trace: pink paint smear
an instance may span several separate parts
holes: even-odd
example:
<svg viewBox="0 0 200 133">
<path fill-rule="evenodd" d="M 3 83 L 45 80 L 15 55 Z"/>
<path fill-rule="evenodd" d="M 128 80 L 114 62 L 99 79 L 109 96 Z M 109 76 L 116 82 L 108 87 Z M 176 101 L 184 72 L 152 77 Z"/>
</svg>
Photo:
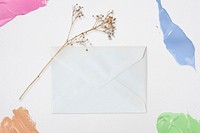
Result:
<svg viewBox="0 0 200 133">
<path fill-rule="evenodd" d="M 18 15 L 24 15 L 39 8 L 40 7 L 42 7 L 46 5 L 47 4 L 47 0 L 0 0 L 0 27 L 2 26 L 13 19 Z"/>
</svg>

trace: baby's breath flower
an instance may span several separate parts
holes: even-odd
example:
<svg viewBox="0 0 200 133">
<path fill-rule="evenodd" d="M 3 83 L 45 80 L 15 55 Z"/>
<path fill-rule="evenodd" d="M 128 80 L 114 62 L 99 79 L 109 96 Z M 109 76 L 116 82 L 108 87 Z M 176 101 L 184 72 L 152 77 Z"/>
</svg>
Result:
<svg viewBox="0 0 200 133">
<path fill-rule="evenodd" d="M 19 100 L 22 100 L 23 97 L 29 89 L 41 76 L 49 65 L 62 50 L 67 46 L 77 44 L 82 45 L 86 47 L 86 44 L 90 44 L 91 45 L 90 41 L 86 37 L 87 34 L 92 31 L 99 31 L 107 34 L 109 39 L 113 39 L 111 38 L 115 36 L 114 35 L 116 28 L 115 24 L 116 22 L 116 18 L 113 17 L 113 11 L 109 11 L 106 15 L 101 14 L 99 15 L 93 16 L 95 19 L 96 20 L 94 24 L 90 29 L 86 30 L 75 36 L 70 39 L 70 35 L 75 21 L 83 17 L 84 16 L 83 11 L 83 7 L 77 4 L 73 7 L 72 15 L 72 19 L 68 35 L 67 36 L 66 42 L 63 44 L 53 56 L 41 70 L 37 76 L 35 78 L 26 88 L 22 94 L 19 98 Z M 88 51 L 87 47 L 86 50 L 87 51 Z"/>
<path fill-rule="evenodd" d="M 96 20 L 94 27 L 93 25 L 94 29 L 96 26 L 96 30 L 101 31 L 107 34 L 109 39 L 113 39 L 111 38 L 114 37 L 115 32 L 116 28 L 116 18 L 113 17 L 114 14 L 113 11 L 109 11 L 111 12 L 108 12 L 106 16 L 101 14 L 99 15 L 93 16 Z"/>
<path fill-rule="evenodd" d="M 72 17 L 75 19 L 80 18 L 84 16 L 83 11 L 83 7 L 77 4 L 74 6 L 73 7 Z"/>
</svg>

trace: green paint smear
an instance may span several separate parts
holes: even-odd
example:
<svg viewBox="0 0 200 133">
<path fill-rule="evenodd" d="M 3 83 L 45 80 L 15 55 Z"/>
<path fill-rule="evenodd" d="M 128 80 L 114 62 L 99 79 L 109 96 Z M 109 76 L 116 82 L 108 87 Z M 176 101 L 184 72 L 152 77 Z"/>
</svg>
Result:
<svg viewBox="0 0 200 133">
<path fill-rule="evenodd" d="M 158 133 L 200 133 L 200 121 L 194 119 L 188 114 L 186 115 L 182 113 L 162 113 L 157 120 L 157 127 Z"/>
</svg>

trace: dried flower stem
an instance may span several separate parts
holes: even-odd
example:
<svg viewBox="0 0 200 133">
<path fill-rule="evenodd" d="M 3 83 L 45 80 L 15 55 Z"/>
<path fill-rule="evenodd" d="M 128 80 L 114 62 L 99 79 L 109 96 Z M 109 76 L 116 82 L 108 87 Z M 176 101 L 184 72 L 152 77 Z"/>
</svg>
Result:
<svg viewBox="0 0 200 133">
<path fill-rule="evenodd" d="M 106 33 L 108 36 L 110 40 L 112 35 L 113 36 L 114 36 L 115 24 L 115 18 L 113 18 L 113 12 L 108 12 L 108 13 L 105 18 L 104 15 L 98 15 L 94 18 L 96 18 L 96 21 L 93 27 L 77 35 L 70 39 L 69 38 L 73 26 L 75 21 L 79 18 L 83 16 L 82 10 L 80 9 L 84 8 L 78 5 L 75 5 L 73 9 L 72 18 L 72 20 L 66 42 L 61 46 L 58 50 L 46 64 L 39 73 L 29 85 L 28 85 L 19 98 L 19 100 L 22 100 L 24 96 L 31 87 L 41 76 L 50 64 L 61 51 L 67 46 L 72 45 L 78 43 L 82 45 L 85 45 L 86 42 L 88 42 L 88 39 L 84 40 L 86 34 L 93 31 L 100 31 Z"/>
</svg>

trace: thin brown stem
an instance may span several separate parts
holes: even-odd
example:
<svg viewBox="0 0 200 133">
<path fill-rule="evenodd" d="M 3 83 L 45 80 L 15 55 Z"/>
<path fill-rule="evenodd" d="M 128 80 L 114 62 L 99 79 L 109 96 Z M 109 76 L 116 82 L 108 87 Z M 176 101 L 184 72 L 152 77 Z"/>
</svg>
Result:
<svg viewBox="0 0 200 133">
<path fill-rule="evenodd" d="M 84 7 L 80 7 L 79 5 L 75 5 L 77 6 L 74 6 L 72 17 L 73 18 L 70 27 L 69 32 L 67 36 L 67 38 L 65 42 L 57 51 L 52 57 L 41 70 L 31 83 L 26 87 L 22 94 L 19 98 L 19 100 L 23 100 L 22 99 L 27 92 L 36 81 L 40 78 L 47 68 L 55 58 L 66 46 L 76 44 L 74 43 L 80 42 L 78 43 L 83 43 L 87 42 L 88 39 L 84 40 L 86 34 L 93 31 L 98 31 L 106 33 L 108 35 L 109 39 L 113 36 L 114 36 L 115 24 L 115 22 L 116 18 L 113 18 L 113 12 L 108 12 L 106 16 L 104 17 L 97 15 L 95 25 L 94 23 L 93 27 L 77 35 L 70 39 L 69 39 L 71 32 L 73 26 L 76 19 L 81 18 L 83 15 L 82 11 L 80 10 Z M 86 50 L 87 52 L 87 49 Z"/>
<path fill-rule="evenodd" d="M 72 28 L 77 18 L 73 19 L 73 13 L 72 15 L 72 19 L 69 31 L 67 37 L 67 42 L 69 38 L 72 30 Z"/>
<path fill-rule="evenodd" d="M 100 25 L 96 27 L 94 27 L 81 33 L 74 37 L 69 40 L 66 41 L 58 50 L 47 63 L 42 69 L 39 73 L 34 79 L 26 88 L 23 92 L 21 96 L 20 95 L 19 100 L 23 100 L 22 99 L 27 92 L 34 83 L 38 80 L 49 65 L 55 58 L 64 48 L 70 44 L 69 42 L 73 41 L 73 40 L 83 34 L 85 34 L 97 29 Z"/>
</svg>

